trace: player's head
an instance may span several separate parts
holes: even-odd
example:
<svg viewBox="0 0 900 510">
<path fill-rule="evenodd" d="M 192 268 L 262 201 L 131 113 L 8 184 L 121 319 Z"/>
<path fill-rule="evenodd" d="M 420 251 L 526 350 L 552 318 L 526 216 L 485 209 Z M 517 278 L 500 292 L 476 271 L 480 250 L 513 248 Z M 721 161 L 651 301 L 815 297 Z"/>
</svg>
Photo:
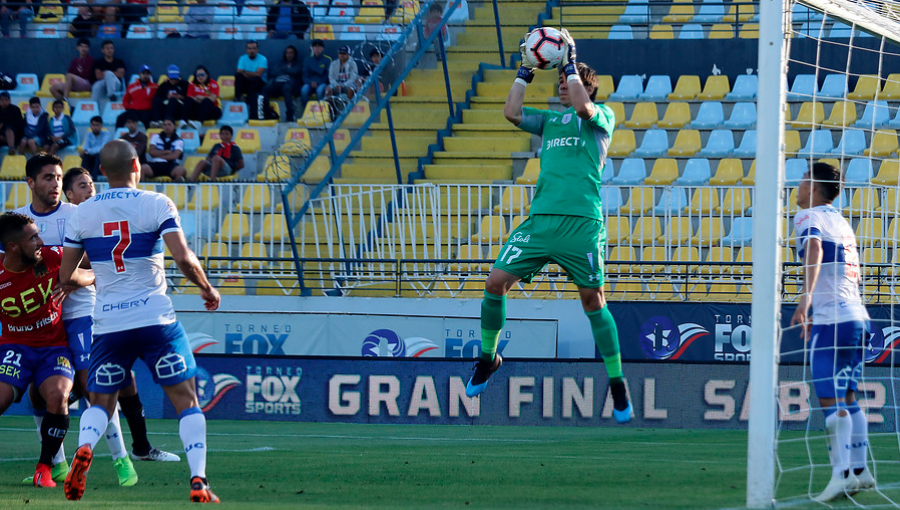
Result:
<svg viewBox="0 0 900 510">
<path fill-rule="evenodd" d="M 57 156 L 45 153 L 39 153 L 26 162 L 26 181 L 32 192 L 32 203 L 38 203 L 42 209 L 54 208 L 58 205 L 62 194 L 61 182 L 62 178 L 62 162 Z"/>
<path fill-rule="evenodd" d="M 599 82 L 595 71 L 589 66 L 582 62 L 578 62 L 577 67 L 580 78 L 591 101 L 595 100 L 597 90 Z M 559 69 L 559 98 L 562 105 L 567 107 L 571 105 L 571 99 L 568 94 L 568 84 L 563 69 Z"/>
<path fill-rule="evenodd" d="M 109 181 L 119 184 L 126 182 L 130 179 L 135 179 L 131 183 L 136 183 L 137 176 L 140 175 L 141 166 L 136 152 L 133 145 L 124 140 L 118 139 L 111 141 L 104 145 L 100 152 L 100 167 L 103 174 L 107 177 Z"/>
<path fill-rule="evenodd" d="M 94 184 L 89 171 L 81 167 L 73 167 L 67 171 L 63 177 L 62 184 L 62 188 L 68 202 L 77 205 L 85 201 L 95 195 Z"/>
<path fill-rule="evenodd" d="M 805 173 L 798 188 L 797 201 L 798 206 L 804 209 L 824 204 L 830 204 L 840 193 L 842 182 L 842 176 L 839 169 L 827 163 L 818 162 L 812 165 L 811 169 Z"/>
<path fill-rule="evenodd" d="M 43 242 L 39 235 L 39 231 L 32 218 L 19 213 L 8 212 L 0 215 L 0 243 L 7 257 L 20 257 L 23 262 L 29 265 L 36 263 L 40 258 L 40 251 L 43 246 Z"/>
</svg>

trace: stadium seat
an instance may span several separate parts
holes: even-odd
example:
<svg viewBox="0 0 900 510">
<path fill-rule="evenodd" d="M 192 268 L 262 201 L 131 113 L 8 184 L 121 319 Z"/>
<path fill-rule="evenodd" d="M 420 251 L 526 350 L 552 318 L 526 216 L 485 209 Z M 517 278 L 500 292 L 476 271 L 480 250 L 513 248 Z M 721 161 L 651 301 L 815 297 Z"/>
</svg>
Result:
<svg viewBox="0 0 900 510">
<path fill-rule="evenodd" d="M 718 23 L 722 21 L 725 15 L 724 4 L 723 2 L 715 0 L 704 0 L 699 9 L 698 13 L 690 20 L 694 23 L 703 23 L 707 24 L 712 23 Z"/>
<path fill-rule="evenodd" d="M 208 130 L 205 135 L 201 146 L 195 151 L 201 154 L 208 154 L 212 149 L 215 144 L 220 142 L 220 135 L 218 131 L 214 130 Z M 149 137 L 149 131 L 148 134 Z"/>
<path fill-rule="evenodd" d="M 127 34 L 127 39 L 151 39 L 153 34 L 152 33 L 150 25 L 144 24 L 132 24 L 129 28 Z"/>
<path fill-rule="evenodd" d="M 706 263 L 700 266 L 699 271 L 702 274 L 716 274 L 727 273 L 731 271 L 731 265 L 734 261 L 734 252 L 731 246 L 710 247 L 705 261 Z"/>
<path fill-rule="evenodd" d="M 686 163 L 683 174 L 673 183 L 678 186 L 702 186 L 707 184 L 711 177 L 711 173 L 709 160 L 705 158 L 691 158 Z"/>
<path fill-rule="evenodd" d="M 621 77 L 616 92 L 610 95 L 609 99 L 613 101 L 635 101 L 643 92 L 643 84 L 641 76 L 635 75 L 626 75 Z"/>
<path fill-rule="evenodd" d="M 232 75 L 222 75 L 218 77 L 217 83 L 219 84 L 220 92 L 220 99 L 223 101 L 230 101 L 234 99 L 235 91 L 234 93 L 235 77 Z"/>
<path fill-rule="evenodd" d="M 869 181 L 871 184 L 885 186 L 898 186 L 900 183 L 900 166 L 895 158 L 894 160 L 887 160 L 882 162 L 877 175 L 875 177 L 871 177 Z M 863 159 L 859 159 L 860 162 L 868 162 L 868 168 L 870 175 L 872 171 L 871 164 L 871 160 Z M 851 164 L 857 160 L 855 159 L 851 161 Z M 900 211 L 892 210 L 895 213 Z"/>
<path fill-rule="evenodd" d="M 725 99 L 729 101 L 751 101 L 756 99 L 758 88 L 758 76 L 745 74 L 737 76 L 732 91 L 725 95 Z"/>
<path fill-rule="evenodd" d="M 658 127 L 662 129 L 682 128 L 691 122 L 690 104 L 683 102 L 673 102 L 668 104 L 663 118 L 657 122 Z"/>
<path fill-rule="evenodd" d="M 741 184 L 744 185 L 755 186 L 756 161 L 755 158 L 752 162 L 747 174 L 741 181 Z"/>
<path fill-rule="evenodd" d="M 243 154 L 252 154 L 261 150 L 261 145 L 259 132 L 254 129 L 240 129 L 235 135 L 235 142 L 239 148 L 240 147 Z"/>
<path fill-rule="evenodd" d="M 617 126 L 623 126 L 625 123 L 627 118 L 625 112 L 624 104 L 620 102 L 608 102 L 604 104 L 613 111 Z"/>
<path fill-rule="evenodd" d="M 723 158 L 732 155 L 735 149 L 734 138 L 733 132 L 729 129 L 718 129 L 712 131 L 705 147 L 699 153 L 700 156 L 711 158 Z"/>
<path fill-rule="evenodd" d="M 738 253 L 734 258 L 735 269 L 745 274 L 752 274 L 752 247 L 745 245 L 739 249 Z M 781 257 L 783 262 L 787 262 L 792 261 L 785 257 Z M 730 246 L 728 250 L 734 250 Z M 789 247 L 786 252 L 790 253 Z"/>
<path fill-rule="evenodd" d="M 125 111 L 123 103 L 119 101 L 116 102 L 108 101 L 104 107 L 101 116 L 103 119 L 104 126 L 115 126 L 119 116 Z"/>
<path fill-rule="evenodd" d="M 856 107 L 854 103 L 849 101 L 839 101 L 833 104 L 829 117 L 823 121 L 824 126 L 839 127 L 845 127 L 855 123 L 857 119 L 856 114 Z"/>
<path fill-rule="evenodd" d="M 331 168 L 330 158 L 320 154 L 309 166 L 303 174 L 301 178 L 301 182 L 312 184 L 318 183 L 325 179 Z"/>
<path fill-rule="evenodd" d="M 278 125 L 281 115 L 280 107 L 276 100 L 270 100 L 269 105 L 273 112 L 275 118 L 271 119 L 248 119 L 247 124 L 252 127 L 275 127 Z"/>
<path fill-rule="evenodd" d="M 680 187 L 666 187 L 663 189 L 659 200 L 653 209 L 653 214 L 662 216 L 669 215 L 679 215 L 689 203 L 685 189 Z"/>
<path fill-rule="evenodd" d="M 785 137 L 784 141 L 785 145 L 785 153 L 788 155 L 797 154 L 801 147 L 800 142 L 799 131 L 793 130 L 785 130 Z M 754 138 L 755 136 L 755 130 L 754 132 Z M 755 146 L 755 139 L 754 144 Z"/>
<path fill-rule="evenodd" d="M 826 75 L 821 88 L 818 94 L 819 98 L 842 99 L 848 94 L 848 86 L 847 75 L 841 74 L 830 74 Z"/>
<path fill-rule="evenodd" d="M 876 75 L 862 75 L 858 77 L 854 90 L 848 94 L 847 99 L 859 101 L 863 100 L 872 101 L 880 91 L 880 78 Z"/>
<path fill-rule="evenodd" d="M 723 21 L 727 23 L 744 22 L 750 21 L 756 13 L 754 4 L 747 0 L 735 0 L 731 5 L 727 14 L 723 17 Z"/>
<path fill-rule="evenodd" d="M 808 160 L 796 158 L 792 158 L 785 161 L 785 186 L 798 186 L 803 176 L 808 169 Z"/>
<path fill-rule="evenodd" d="M 865 155 L 872 157 L 888 157 L 898 150 L 897 132 L 894 130 L 879 130 L 873 134 L 870 147 L 865 151 Z"/>
<path fill-rule="evenodd" d="M 733 187 L 727 189 L 720 205 L 715 211 L 724 215 L 740 216 L 752 206 L 749 188 L 741 188 Z"/>
<path fill-rule="evenodd" d="M 665 101 L 667 98 L 673 91 L 670 77 L 666 75 L 654 75 L 649 77 L 646 87 L 644 92 L 639 95 L 639 99 L 642 101 Z"/>
<path fill-rule="evenodd" d="M 798 115 L 789 124 L 794 129 L 811 129 L 822 124 L 825 117 L 823 104 L 819 102 L 802 102 Z"/>
<path fill-rule="evenodd" d="M 246 186 L 238 208 L 239 212 L 268 212 L 273 210 L 280 211 L 282 207 L 280 193 L 275 194 L 272 187 L 268 186 Z"/>
<path fill-rule="evenodd" d="M 825 15 L 804 5 L 798 3 L 793 5 L 792 10 L 792 21 L 796 23 L 817 21 L 821 21 Z"/>
<path fill-rule="evenodd" d="M 291 167 L 289 157 L 280 155 L 267 156 L 262 172 L 257 175 L 257 181 L 266 182 L 278 182 L 291 179 Z"/>
<path fill-rule="evenodd" d="M 654 207 L 654 189 L 647 187 L 632 187 L 629 191 L 629 197 L 627 203 L 618 210 L 623 214 L 638 215 L 646 213 Z"/>
<path fill-rule="evenodd" d="M 681 129 L 678 133 L 674 142 L 672 148 L 668 149 L 667 154 L 673 157 L 685 157 L 692 156 L 700 149 L 701 145 L 700 135 L 697 130 L 685 129 Z"/>
<path fill-rule="evenodd" d="M 640 146 L 634 151 L 634 155 L 638 157 L 656 157 L 665 155 L 668 148 L 668 136 L 666 131 L 661 129 L 650 129 L 645 132 Z"/>
<path fill-rule="evenodd" d="M 523 175 L 516 179 L 516 184 L 536 184 L 539 171 L 535 172 L 534 170 L 529 171 L 528 163 L 529 163 L 534 159 L 529 159 L 524 172 Z M 606 163 L 601 171 L 601 184 L 605 185 L 610 184 L 615 175 L 614 166 L 611 159 L 607 159 Z"/>
<path fill-rule="evenodd" d="M 706 101 L 708 100 L 719 101 L 723 100 L 730 90 L 730 87 L 728 77 L 724 75 L 715 75 L 707 78 L 702 91 L 698 95 L 696 99 Z"/>
<path fill-rule="evenodd" d="M 601 202 L 604 214 L 608 215 L 613 212 L 617 212 L 622 206 L 622 198 L 620 189 L 616 187 L 601 187 L 600 193 L 601 197 Z"/>
<path fill-rule="evenodd" d="M 0 179 L 5 180 L 23 180 L 25 177 L 25 172 L 26 158 L 22 155 L 7 155 L 3 160 L 2 165 L 0 168 Z"/>
<path fill-rule="evenodd" d="M 714 188 L 705 187 L 694 190 L 690 205 L 686 211 L 695 214 L 709 214 L 716 210 L 719 206 L 719 198 L 718 191 Z"/>
<path fill-rule="evenodd" d="M 598 75 L 598 86 L 596 94 L 596 101 L 606 101 L 609 97 L 615 90 L 613 82 L 612 76 L 608 75 Z"/>
<path fill-rule="evenodd" d="M 630 238 L 631 245 L 638 245 L 642 246 L 655 244 L 657 238 L 659 238 L 662 232 L 660 218 L 654 217 L 640 217 L 636 222 Z"/>
<path fill-rule="evenodd" d="M 363 125 L 363 124 L 371 115 L 368 101 L 359 101 L 352 109 L 343 122 L 343 125 L 347 127 L 358 127 Z"/>
<path fill-rule="evenodd" d="M 657 238 L 657 241 L 668 246 L 677 246 L 688 243 L 693 234 L 691 218 L 685 217 L 671 217 L 666 226 L 665 233 Z"/>
<path fill-rule="evenodd" d="M 631 186 L 643 184 L 646 177 L 646 170 L 644 160 L 639 158 L 627 158 L 622 161 L 618 174 L 613 178 L 611 183 L 615 185 L 620 185 Z"/>
<path fill-rule="evenodd" d="M 30 97 L 35 95 L 35 94 L 40 88 L 39 80 L 37 75 L 32 73 L 20 73 L 16 75 L 16 87 L 8 93 L 14 96 L 26 96 Z"/>
<path fill-rule="evenodd" d="M 868 217 L 861 217 L 855 230 L 858 245 L 864 247 L 881 246 L 884 241 L 884 224 L 882 218 Z"/>
<path fill-rule="evenodd" d="M 612 40 L 630 40 L 634 39 L 632 29 L 630 25 L 617 24 L 610 27 L 607 39 Z"/>
<path fill-rule="evenodd" d="M 683 24 L 679 32 L 678 39 L 681 40 L 701 40 L 705 38 L 703 26 L 699 24 Z"/>
<path fill-rule="evenodd" d="M 522 175 L 516 179 L 516 184 L 536 184 L 540 171 L 540 160 L 536 158 L 531 158 L 526 163 L 526 165 Z M 603 184 L 608 184 L 614 176 L 614 167 L 611 159 L 607 159 L 604 167 L 602 171 L 601 182 Z"/>
<path fill-rule="evenodd" d="M 328 105 L 323 101 L 309 101 L 306 105 L 305 109 L 301 118 L 297 121 L 298 125 L 310 127 L 321 127 L 331 121 L 330 110 Z"/>
<path fill-rule="evenodd" d="M 850 201 L 842 209 L 844 213 L 853 217 L 860 217 L 869 214 L 873 211 L 878 209 L 880 205 L 880 191 L 873 188 L 868 187 L 864 188 L 856 188 L 852 193 Z"/>
<path fill-rule="evenodd" d="M 502 192 L 500 198 L 500 203 L 494 206 L 493 210 L 495 214 L 512 215 L 510 214 L 520 215 L 525 214 L 529 206 L 529 198 L 522 188 L 505 187 Z M 510 227 L 510 231 L 514 230 Z"/>
<path fill-rule="evenodd" d="M 286 221 L 283 214 L 266 214 L 263 219 L 262 225 L 259 232 L 255 233 L 254 239 L 258 241 L 269 242 L 280 242 L 289 239 L 289 235 L 286 228 Z"/>
<path fill-rule="evenodd" d="M 199 131 L 195 129 L 182 129 L 177 131 L 179 136 L 184 141 L 184 152 L 186 153 L 195 152 L 200 146 L 200 138 Z"/>
<path fill-rule="evenodd" d="M 689 22 L 695 13 L 692 0 L 674 0 L 671 4 L 667 15 L 663 17 L 662 21 L 665 23 L 685 23 Z"/>
<path fill-rule="evenodd" d="M 656 103 L 650 102 L 643 102 L 641 103 L 637 103 L 633 109 L 631 118 L 625 122 L 625 127 L 631 129 L 643 129 L 650 128 L 659 121 Z"/>
<path fill-rule="evenodd" d="M 670 266 L 670 271 L 677 274 L 692 273 L 696 273 L 700 266 L 700 252 L 697 247 L 687 246 L 680 246 L 673 250 L 670 260 L 672 263 Z M 688 236 L 683 242 L 688 242 L 691 236 Z"/>
<path fill-rule="evenodd" d="M 498 244 L 506 233 L 506 226 L 503 218 L 499 216 L 486 216 L 482 218 L 477 234 L 471 235 L 470 244 Z"/>
<path fill-rule="evenodd" d="M 787 101 L 792 102 L 810 101 L 818 92 L 815 75 L 809 74 L 798 74 L 795 78 L 790 90 L 787 95 Z"/>
<path fill-rule="evenodd" d="M 187 206 L 187 210 L 198 210 L 213 211 L 219 208 L 220 204 L 220 197 L 219 186 L 215 185 L 201 185 L 196 188 Z"/>
<path fill-rule="evenodd" d="M 721 240 L 724 235 L 723 223 L 721 218 L 714 218 L 704 217 L 700 219 L 699 226 L 694 237 L 691 240 L 691 244 L 709 247 L 719 245 Z"/>
<path fill-rule="evenodd" d="M 735 186 L 743 177 L 743 169 L 741 160 L 737 159 L 721 159 L 715 174 L 709 181 L 709 185 L 720 186 Z"/>
<path fill-rule="evenodd" d="M 228 245 L 222 242 L 208 242 L 201 251 L 200 258 L 205 266 L 211 269 L 221 269 L 229 267 L 231 261 L 225 260 L 210 260 L 214 258 L 230 257 L 230 249 Z"/>
<path fill-rule="evenodd" d="M 9 186 L 4 186 L 11 189 L 3 207 L 8 211 L 27 205 L 31 202 L 31 192 L 26 182 L 16 182 Z M 64 168 L 69 168 L 71 167 L 64 166 Z"/>
<path fill-rule="evenodd" d="M 285 133 L 283 144 L 281 145 L 280 150 L 283 154 L 294 155 L 301 155 L 311 150 L 311 141 L 309 130 L 305 128 L 290 128 Z"/>
<path fill-rule="evenodd" d="M 844 130 L 841 138 L 837 146 L 831 152 L 832 154 L 839 155 L 860 155 L 866 148 L 865 132 L 857 130 Z"/>
<path fill-rule="evenodd" d="M 100 114 L 98 104 L 93 101 L 81 101 L 75 106 L 75 110 L 71 117 L 73 122 L 77 126 L 89 126 L 91 118 Z"/>
<path fill-rule="evenodd" d="M 844 174 L 844 185 L 852 185 L 861 186 L 867 184 L 874 176 L 872 160 L 864 158 L 853 158 L 850 161 Z"/>
<path fill-rule="evenodd" d="M 34 94 L 38 97 L 45 98 L 53 98 L 50 89 L 53 85 L 65 83 L 66 75 L 62 74 L 49 73 L 44 75 L 40 89 Z"/>
<path fill-rule="evenodd" d="M 637 2 L 633 3 L 629 1 L 625 6 L 625 10 L 620 16 L 618 20 L 620 24 L 649 24 L 651 20 L 651 10 L 649 5 Z"/>
<path fill-rule="evenodd" d="M 718 23 L 711 26 L 709 30 L 708 39 L 734 39 L 734 26 L 731 24 L 726 24 Z"/>
<path fill-rule="evenodd" d="M 250 228 L 248 216 L 240 213 L 228 213 L 225 217 L 219 231 L 216 235 L 215 240 L 230 243 L 235 243 L 245 239 L 250 235 Z"/>
<path fill-rule="evenodd" d="M 676 286 L 667 279 L 665 280 L 654 280 L 647 283 L 649 290 L 649 299 L 656 301 L 683 301 L 683 296 Z"/>
<path fill-rule="evenodd" d="M 612 139 L 608 148 L 608 156 L 615 157 L 627 157 L 635 151 L 636 145 L 634 132 L 630 130 L 615 130 Z"/>
<path fill-rule="evenodd" d="M 693 75 L 681 75 L 677 81 L 674 91 L 668 95 L 668 101 L 685 101 L 694 100 L 701 91 L 699 76 Z"/>
<path fill-rule="evenodd" d="M 616 245 L 626 243 L 630 235 L 631 231 L 629 220 L 625 217 L 615 216 L 611 216 L 606 220 L 607 236 L 607 241 L 608 245 Z"/>
<path fill-rule="evenodd" d="M 605 272 L 608 274 L 622 273 L 627 274 L 631 272 L 633 266 L 628 263 L 619 263 L 620 261 L 627 262 L 632 262 L 637 261 L 637 257 L 635 249 L 630 246 L 615 246 L 610 250 L 609 255 L 605 257 L 606 263 Z"/>
<path fill-rule="evenodd" d="M 832 134 L 830 130 L 820 130 L 811 131 L 804 147 L 797 152 L 798 155 L 805 156 L 814 156 L 828 154 L 834 149 Z"/>
<path fill-rule="evenodd" d="M 171 22 L 161 23 L 157 24 L 157 38 L 162 39 L 172 37 L 181 37 L 187 33 L 187 25 L 183 23 Z"/>
<path fill-rule="evenodd" d="M 224 101 L 222 106 L 223 114 L 217 123 L 220 125 L 228 125 L 234 127 L 240 127 L 246 125 L 249 119 L 249 114 L 247 105 L 243 102 Z"/>
<path fill-rule="evenodd" d="M 651 27 L 649 35 L 649 39 L 656 40 L 671 40 L 675 39 L 673 27 L 670 25 L 655 25 Z M 629 7 L 633 6 L 629 3 Z M 646 7 L 643 8 L 646 10 Z"/>
<path fill-rule="evenodd" d="M 643 183 L 647 185 L 664 186 L 668 186 L 678 178 L 679 173 L 677 161 L 669 158 L 660 158 L 655 160 L 650 175 L 643 180 Z M 643 160 L 640 160 L 643 168 Z"/>
<path fill-rule="evenodd" d="M 614 289 L 609 294 L 609 299 L 615 301 L 634 301 L 649 300 L 650 294 L 644 291 L 644 284 L 640 279 L 623 278 L 616 280 Z"/>
<path fill-rule="evenodd" d="M 752 102 L 741 102 L 735 104 L 730 115 L 729 119 L 724 122 L 724 127 L 731 129 L 754 129 L 756 126 L 757 115 L 756 104 Z"/>
<path fill-rule="evenodd" d="M 711 101 L 701 103 L 697 116 L 690 124 L 690 128 L 695 129 L 716 129 L 722 127 L 725 121 L 722 103 L 718 101 Z"/>
<path fill-rule="evenodd" d="M 60 39 L 64 36 L 65 32 L 57 25 L 40 25 L 34 33 L 34 37 L 40 39 Z"/>
<path fill-rule="evenodd" d="M 241 247 L 239 258 L 234 264 L 232 268 L 240 270 L 257 270 L 268 269 L 269 261 L 259 260 L 269 257 L 265 245 L 260 243 L 246 243 Z"/>
</svg>

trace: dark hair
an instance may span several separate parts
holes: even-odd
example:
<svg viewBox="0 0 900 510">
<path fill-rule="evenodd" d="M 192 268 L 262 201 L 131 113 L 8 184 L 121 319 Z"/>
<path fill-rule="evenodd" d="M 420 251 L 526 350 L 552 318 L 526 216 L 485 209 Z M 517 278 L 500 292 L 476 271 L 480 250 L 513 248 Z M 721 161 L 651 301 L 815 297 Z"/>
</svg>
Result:
<svg viewBox="0 0 900 510">
<path fill-rule="evenodd" d="M 297 50 L 297 48 L 292 45 L 288 45 L 284 50 L 282 60 L 286 62 L 288 61 L 287 58 L 287 51 L 290 49 L 294 51 L 294 58 L 293 62 L 296 62 L 298 59 L 299 53 Z"/>
<path fill-rule="evenodd" d="M 369 53 L 369 55 L 370 59 L 376 55 L 376 54 L 379 55 L 383 56 L 383 53 L 377 48 L 373 48 Z"/>
<path fill-rule="evenodd" d="M 594 89 L 589 98 L 592 102 L 595 100 L 598 86 L 599 86 L 599 80 L 596 74 L 596 71 L 586 64 L 582 62 L 578 62 L 577 65 L 578 72 L 584 87 L 593 86 Z M 562 75 L 564 70 L 561 66 L 558 70 L 559 74 Z"/>
<path fill-rule="evenodd" d="M 258 42 L 255 40 L 248 40 L 245 46 L 247 47 L 252 44 L 257 45 L 258 48 Z"/>
<path fill-rule="evenodd" d="M 212 79 L 209 70 L 203 65 L 198 65 L 195 69 L 194 74 L 193 83 L 198 85 L 197 71 L 202 70 L 206 73 L 206 84 L 208 85 Z"/>
<path fill-rule="evenodd" d="M 429 7 L 428 13 L 437 12 L 441 13 L 443 12 L 443 8 L 442 7 L 438 2 L 433 2 L 430 7 Z"/>
<path fill-rule="evenodd" d="M 103 121 L 102 117 L 100 116 L 94 116 L 90 119 L 90 123 L 98 122 L 99 123 L 102 125 Z"/>
<path fill-rule="evenodd" d="M 175 119 L 171 117 L 167 117 L 163 119 L 163 123 L 168 122 L 166 121 L 171 122 L 177 126 Z"/>
<path fill-rule="evenodd" d="M 220 132 L 222 131 L 226 131 L 232 134 L 233 136 L 234 132 L 233 129 L 231 126 L 227 125 L 222 125 L 220 128 Z"/>
<path fill-rule="evenodd" d="M 311 42 L 311 46 L 319 46 L 324 48 L 325 46 L 324 41 L 320 39 L 315 39 Z"/>
<path fill-rule="evenodd" d="M 78 39 L 77 42 L 76 46 L 85 45 L 91 46 L 90 45 L 90 40 L 84 37 L 82 37 Z"/>
<path fill-rule="evenodd" d="M 82 167 L 74 167 L 66 171 L 62 179 L 62 189 L 64 193 L 72 189 L 73 181 L 80 175 L 86 175 L 90 178 L 90 172 L 86 169 Z"/>
<path fill-rule="evenodd" d="M 106 47 L 108 45 L 112 45 L 114 44 L 112 40 L 106 39 L 101 44 L 101 49 Z"/>
<path fill-rule="evenodd" d="M 29 103 L 30 104 L 36 104 L 34 103 L 40 104 L 41 102 L 39 98 L 35 96 L 35 97 L 30 98 Z"/>
<path fill-rule="evenodd" d="M 27 178 L 36 179 L 44 167 L 49 165 L 62 166 L 62 162 L 60 158 L 54 155 L 42 152 L 40 152 L 27 161 L 25 171 Z"/>
<path fill-rule="evenodd" d="M 830 202 L 834 200 L 840 193 L 842 182 L 841 170 L 827 163 L 819 162 L 813 165 L 810 174 L 811 179 L 817 186 L 821 193 L 823 198 Z"/>
<path fill-rule="evenodd" d="M 53 102 L 53 106 L 59 105 L 65 107 L 65 102 L 62 100 L 56 100 Z"/>
<path fill-rule="evenodd" d="M 9 243 L 18 241 L 22 234 L 23 229 L 29 224 L 34 223 L 33 219 L 23 214 L 12 212 L 8 212 L 0 215 L 0 244 L 6 252 L 9 248 Z"/>
</svg>

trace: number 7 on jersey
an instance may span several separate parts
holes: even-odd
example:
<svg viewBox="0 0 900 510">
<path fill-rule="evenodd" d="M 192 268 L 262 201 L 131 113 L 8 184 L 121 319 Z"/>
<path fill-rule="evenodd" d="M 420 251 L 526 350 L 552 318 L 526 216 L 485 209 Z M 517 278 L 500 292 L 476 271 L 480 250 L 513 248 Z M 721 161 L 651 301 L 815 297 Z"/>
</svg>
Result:
<svg viewBox="0 0 900 510">
<path fill-rule="evenodd" d="M 129 225 L 128 221 L 122 220 L 123 221 L 103 222 L 103 233 L 104 237 L 118 236 L 119 240 L 112 249 L 112 259 L 115 265 L 116 273 L 121 273 L 125 272 L 124 253 L 131 243 Z"/>
</svg>

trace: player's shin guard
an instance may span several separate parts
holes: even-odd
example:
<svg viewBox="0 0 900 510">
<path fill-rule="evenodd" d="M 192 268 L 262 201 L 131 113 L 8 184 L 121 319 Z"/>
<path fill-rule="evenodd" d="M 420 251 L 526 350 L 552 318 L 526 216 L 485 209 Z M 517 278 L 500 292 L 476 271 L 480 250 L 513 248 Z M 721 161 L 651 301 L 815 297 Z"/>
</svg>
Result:
<svg viewBox="0 0 900 510">
<path fill-rule="evenodd" d="M 827 434 L 827 440 L 829 456 L 833 471 L 833 476 L 843 475 L 844 472 L 850 470 L 850 452 L 852 429 L 852 420 L 841 403 L 839 405 L 823 409 L 826 416 L 825 422 Z"/>
<path fill-rule="evenodd" d="M 613 317 L 609 311 L 609 307 L 606 306 L 598 310 L 585 313 L 590 322 L 592 335 L 599 352 L 603 359 L 611 384 L 622 380 L 623 375 L 619 344 L 617 327 Z"/>
<path fill-rule="evenodd" d="M 109 421 L 109 417 L 106 410 L 99 406 L 92 406 L 83 412 L 80 422 L 80 429 L 78 441 L 79 447 L 86 444 L 93 450 L 103 435 L 103 433 L 107 428 Z"/>
<path fill-rule="evenodd" d="M 114 411 L 105 430 L 105 438 L 113 460 L 119 459 L 127 456 L 122 433 L 118 411 Z"/>
<path fill-rule="evenodd" d="M 120 397 L 119 402 L 122 414 L 128 423 L 132 438 L 132 449 L 133 453 L 139 456 L 147 455 L 151 449 L 151 445 L 148 439 L 146 423 L 142 404 L 139 395 L 136 394 L 132 396 Z"/>
<path fill-rule="evenodd" d="M 506 296 L 500 296 L 492 294 L 485 290 L 484 293 L 484 298 L 481 305 L 481 359 L 487 362 L 491 362 L 496 354 L 499 335 L 505 324 L 506 316 Z"/>
<path fill-rule="evenodd" d="M 866 468 L 868 444 L 868 428 L 866 416 L 861 410 L 857 402 L 855 402 L 847 407 L 850 417 L 852 425 L 852 429 L 850 455 L 850 467 L 854 470 L 854 474 L 859 474 Z"/>
<path fill-rule="evenodd" d="M 206 434 L 206 422 L 205 417 L 199 408 L 193 407 L 182 412 L 179 417 L 179 432 L 190 468 L 192 477 L 199 477 L 206 478 L 206 463 L 207 459 Z"/>
<path fill-rule="evenodd" d="M 47 412 L 43 419 L 41 425 L 41 450 L 39 463 L 50 466 L 55 455 L 59 450 L 66 435 L 69 427 L 69 415 L 56 414 Z"/>
</svg>

